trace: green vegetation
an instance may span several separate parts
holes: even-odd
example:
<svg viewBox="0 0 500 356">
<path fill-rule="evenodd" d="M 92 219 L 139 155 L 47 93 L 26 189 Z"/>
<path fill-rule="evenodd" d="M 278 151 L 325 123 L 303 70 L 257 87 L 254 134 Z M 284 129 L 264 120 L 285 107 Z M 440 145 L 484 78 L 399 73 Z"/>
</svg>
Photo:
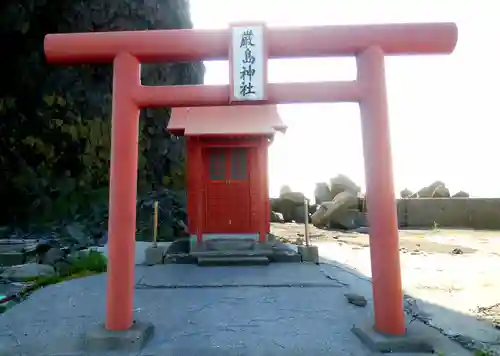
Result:
<svg viewBox="0 0 500 356">
<path fill-rule="evenodd" d="M 76 258 L 70 258 L 68 261 L 68 267 L 65 268 L 55 276 L 50 276 L 48 277 L 44 276 L 35 278 L 30 281 L 34 282 L 34 288 L 30 290 L 33 291 L 46 286 L 73 279 L 85 277 L 105 272 L 107 268 L 107 259 L 103 254 L 97 251 L 91 250 L 84 252 L 79 252 Z"/>
<path fill-rule="evenodd" d="M 43 286 L 60 282 L 60 281 L 82 277 L 106 272 L 107 266 L 107 259 L 101 252 L 93 250 L 88 250 L 90 251 L 78 252 L 75 257 L 71 257 L 66 260 L 67 267 L 59 271 L 58 275 L 53 277 L 39 277 L 34 280 L 39 286 Z"/>
<path fill-rule="evenodd" d="M 31 282 L 31 284 L 20 292 L 18 296 L 22 299 L 28 297 L 30 294 L 39 289 L 47 286 L 65 281 L 99 274 L 105 272 L 107 268 L 107 258 L 101 253 L 94 250 L 90 250 L 77 253 L 75 257 L 69 258 L 65 263 L 68 265 L 56 275 L 52 276 L 41 276 L 25 280 L 25 282 Z M 0 313 L 2 313 L 16 303 L 14 302 L 9 302 L 4 304 L 0 304 Z"/>
</svg>

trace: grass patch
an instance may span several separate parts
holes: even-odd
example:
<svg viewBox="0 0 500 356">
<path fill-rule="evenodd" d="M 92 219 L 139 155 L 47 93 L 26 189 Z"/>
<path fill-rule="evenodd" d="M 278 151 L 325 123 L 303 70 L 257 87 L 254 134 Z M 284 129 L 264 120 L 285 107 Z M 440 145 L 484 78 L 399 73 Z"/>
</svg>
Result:
<svg viewBox="0 0 500 356">
<path fill-rule="evenodd" d="M 69 270 L 69 274 L 78 274 L 86 272 L 101 273 L 105 272 L 107 268 L 107 260 L 105 256 L 100 252 L 95 250 L 88 250 L 90 251 L 79 252 L 76 257 L 72 261 L 70 257 L 71 268 Z"/>
<path fill-rule="evenodd" d="M 494 355 L 493 352 L 486 350 L 477 350 L 474 352 L 474 356 L 492 356 Z"/>
<path fill-rule="evenodd" d="M 85 277 L 105 272 L 107 269 L 107 259 L 101 252 L 93 250 L 81 251 L 76 254 L 76 256 L 68 258 L 66 262 L 65 268 L 61 268 L 57 276 L 42 276 L 30 280 L 40 287 L 46 286 L 68 280 Z"/>
</svg>

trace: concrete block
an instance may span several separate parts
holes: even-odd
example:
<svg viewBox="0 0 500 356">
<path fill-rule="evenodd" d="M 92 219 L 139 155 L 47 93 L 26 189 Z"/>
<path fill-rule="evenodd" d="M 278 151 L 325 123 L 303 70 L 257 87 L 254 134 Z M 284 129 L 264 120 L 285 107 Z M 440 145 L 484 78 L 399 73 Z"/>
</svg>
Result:
<svg viewBox="0 0 500 356">
<path fill-rule="evenodd" d="M 399 336 L 394 336 L 377 333 L 372 325 L 362 325 L 360 326 L 354 326 L 351 330 L 361 341 L 366 346 L 372 351 L 383 353 L 431 353 L 435 350 L 425 335 L 416 333 L 409 329 L 405 335 Z"/>
<path fill-rule="evenodd" d="M 145 251 L 145 264 L 149 265 L 162 264 L 163 264 L 164 260 L 164 257 L 167 251 L 167 247 L 161 246 L 149 246 Z"/>
<path fill-rule="evenodd" d="M 319 263 L 319 255 L 318 248 L 319 247 L 315 246 L 310 245 L 312 246 L 298 246 L 298 251 L 302 256 L 302 261 L 304 262 L 308 262 Z"/>
<path fill-rule="evenodd" d="M 122 331 L 112 331 L 105 329 L 104 325 L 100 325 L 88 331 L 84 336 L 84 343 L 83 347 L 85 352 L 98 352 L 117 351 L 140 352 L 147 343 L 154 335 L 154 327 L 151 323 L 147 323 L 135 321 L 130 329 Z"/>
</svg>

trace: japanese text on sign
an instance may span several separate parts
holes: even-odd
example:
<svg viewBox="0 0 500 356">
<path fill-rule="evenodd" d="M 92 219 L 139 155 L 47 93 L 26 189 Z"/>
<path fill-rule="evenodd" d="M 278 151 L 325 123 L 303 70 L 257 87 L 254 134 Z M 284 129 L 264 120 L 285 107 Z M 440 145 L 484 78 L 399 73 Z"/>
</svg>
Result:
<svg viewBox="0 0 500 356">
<path fill-rule="evenodd" d="M 265 62 L 264 39 L 264 32 L 262 27 L 256 26 L 250 26 L 246 27 L 233 27 L 232 40 L 232 56 L 233 100 L 245 101 L 246 100 L 263 100 L 265 95 Z"/>
</svg>

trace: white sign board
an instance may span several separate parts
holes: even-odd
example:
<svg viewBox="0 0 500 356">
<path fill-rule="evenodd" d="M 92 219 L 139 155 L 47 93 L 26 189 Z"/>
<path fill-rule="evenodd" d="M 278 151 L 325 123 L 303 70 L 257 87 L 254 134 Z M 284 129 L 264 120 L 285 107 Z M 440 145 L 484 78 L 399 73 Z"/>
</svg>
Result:
<svg viewBox="0 0 500 356">
<path fill-rule="evenodd" d="M 231 85 L 232 90 L 231 97 L 231 101 L 247 101 L 262 100 L 266 99 L 267 69 L 266 71 L 267 58 L 264 26 L 252 25 L 247 26 L 235 26 L 231 27 L 231 42 L 230 57 Z"/>
</svg>

